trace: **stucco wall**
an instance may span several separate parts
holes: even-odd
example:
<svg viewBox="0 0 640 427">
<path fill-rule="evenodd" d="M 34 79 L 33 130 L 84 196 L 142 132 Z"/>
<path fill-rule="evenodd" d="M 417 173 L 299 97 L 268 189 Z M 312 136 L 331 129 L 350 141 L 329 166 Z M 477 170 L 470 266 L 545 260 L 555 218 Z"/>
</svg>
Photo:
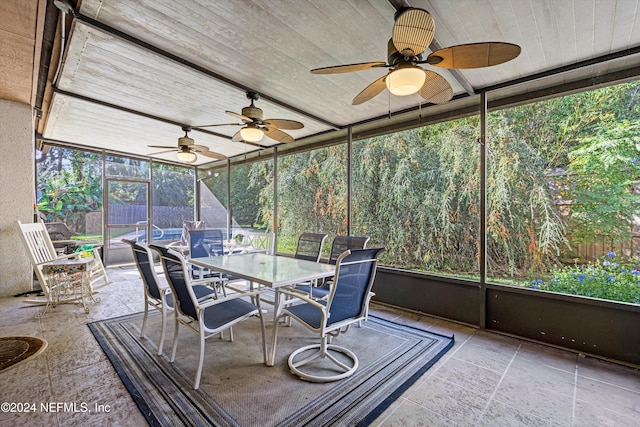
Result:
<svg viewBox="0 0 640 427">
<path fill-rule="evenodd" d="M 0 296 L 8 296 L 32 290 L 32 268 L 17 228 L 17 219 L 23 222 L 33 222 L 34 187 L 34 150 L 32 116 L 31 109 L 29 105 L 4 100 L 0 100 L 0 262 Z"/>
</svg>

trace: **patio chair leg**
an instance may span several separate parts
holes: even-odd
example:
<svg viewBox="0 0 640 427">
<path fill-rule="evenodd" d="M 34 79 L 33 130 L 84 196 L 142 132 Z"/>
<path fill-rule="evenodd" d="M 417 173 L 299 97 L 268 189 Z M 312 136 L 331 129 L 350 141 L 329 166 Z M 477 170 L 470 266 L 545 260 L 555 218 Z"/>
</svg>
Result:
<svg viewBox="0 0 640 427">
<path fill-rule="evenodd" d="M 260 298 L 258 294 L 257 303 L 258 311 L 258 315 L 260 319 L 261 327 L 262 344 L 263 354 L 263 359 L 265 364 L 268 364 L 267 357 L 266 334 L 265 327 L 264 314 L 262 311 L 260 303 Z"/>
<path fill-rule="evenodd" d="M 173 339 L 172 352 L 170 360 L 170 362 L 174 362 L 176 354 L 178 339 L 178 332 L 179 322 L 176 316 L 174 323 L 174 335 Z"/>
<path fill-rule="evenodd" d="M 203 365 L 204 358 L 205 340 L 204 332 L 201 325 L 200 336 L 200 345 L 198 365 L 195 378 L 194 384 L 194 388 L 196 391 L 199 387 L 201 376 Z"/>
<path fill-rule="evenodd" d="M 145 337 L 144 332 L 146 325 L 148 313 L 148 305 L 145 301 L 145 307 L 144 312 L 142 325 L 140 334 L 140 338 L 144 339 Z"/>
<path fill-rule="evenodd" d="M 162 355 L 163 350 L 163 346 L 165 338 L 166 330 L 166 306 L 164 303 L 162 306 L 162 325 L 160 341 L 158 347 L 158 356 Z"/>
</svg>

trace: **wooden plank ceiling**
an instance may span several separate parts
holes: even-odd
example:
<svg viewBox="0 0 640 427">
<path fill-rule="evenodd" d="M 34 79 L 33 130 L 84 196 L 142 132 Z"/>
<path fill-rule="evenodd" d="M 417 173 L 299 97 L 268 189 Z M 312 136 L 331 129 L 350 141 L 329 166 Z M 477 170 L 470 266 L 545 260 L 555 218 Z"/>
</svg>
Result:
<svg viewBox="0 0 640 427">
<path fill-rule="evenodd" d="M 37 74 L 39 66 L 40 48 L 42 40 L 38 25 L 43 25 L 46 0 L 2 0 L 0 6 L 0 99 L 32 104 L 35 98 L 37 82 Z"/>
<path fill-rule="evenodd" d="M 477 91 L 519 79 L 525 82 L 495 91 L 498 96 L 512 96 L 589 77 L 640 66 L 640 53 L 568 71 L 575 64 L 626 50 L 640 48 L 640 0 L 469 0 L 461 1 L 417 0 L 403 1 L 373 0 L 243 0 L 224 2 L 192 0 L 83 0 L 73 21 L 63 63 L 42 135 L 47 139 L 146 156 L 157 151 L 147 145 L 176 145 L 183 124 L 192 126 L 238 122 L 224 111 L 239 112 L 250 103 L 245 96 L 246 89 L 262 94 L 256 105 L 264 110 L 265 117 L 302 121 L 304 129 L 286 131 L 302 143 L 324 137 L 354 124 L 376 120 L 374 125 L 383 127 L 397 119 L 393 114 L 417 109 L 423 101 L 417 94 L 405 97 L 390 96 L 386 91 L 364 104 L 353 106 L 350 101 L 366 86 L 386 73 L 386 69 L 372 69 L 348 74 L 312 75 L 310 69 L 333 65 L 386 60 L 387 42 L 391 36 L 396 5 L 403 4 L 428 10 L 436 22 L 435 39 L 427 53 L 439 47 L 483 41 L 506 41 L 522 46 L 522 54 L 515 60 L 490 68 L 449 71 L 423 64 L 447 79 L 454 91 L 455 99 L 442 106 L 423 106 L 422 115 L 478 103 Z M 220 126 L 190 133 L 197 143 L 230 157 L 261 149 L 259 147 L 229 140 L 239 126 Z M 153 156 L 165 160 L 175 160 L 175 152 Z M 267 147 L 277 143 L 266 137 L 259 143 Z M 198 157 L 197 165 L 212 162 L 212 158 Z M 526 78 L 537 75 L 544 76 L 529 82 Z"/>
</svg>

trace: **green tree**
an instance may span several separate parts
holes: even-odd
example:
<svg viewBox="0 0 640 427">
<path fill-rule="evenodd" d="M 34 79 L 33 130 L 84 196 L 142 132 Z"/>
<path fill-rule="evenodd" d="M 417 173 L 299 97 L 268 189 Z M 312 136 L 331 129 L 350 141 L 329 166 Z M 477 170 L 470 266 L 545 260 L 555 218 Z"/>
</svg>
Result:
<svg viewBox="0 0 640 427">
<path fill-rule="evenodd" d="M 100 211 L 102 207 L 102 155 L 63 148 L 51 147 L 47 153 L 41 156 L 37 166 L 37 191 L 38 195 L 37 206 L 39 211 L 46 216 L 47 221 L 59 221 L 67 223 L 72 231 L 85 234 L 86 216 L 88 212 Z"/>
<path fill-rule="evenodd" d="M 279 157 L 278 172 L 278 213 L 279 249 L 284 250 L 290 250 L 301 233 L 306 231 L 315 232 L 322 232 L 332 235 L 346 232 L 346 151 L 344 145 L 340 145 L 288 155 Z"/>
<path fill-rule="evenodd" d="M 246 164 L 234 165 L 231 169 L 231 203 L 233 218 L 240 226 L 253 228 L 260 217 L 261 207 L 259 201 L 261 188 L 267 185 L 265 181 L 261 181 L 256 177 L 251 175 L 252 163 L 244 163 Z"/>
<path fill-rule="evenodd" d="M 154 163 L 151 183 L 153 199 L 153 224 L 161 228 L 181 228 L 184 220 L 192 220 L 194 215 L 194 172 L 192 168 L 164 164 L 158 163 Z"/>
<path fill-rule="evenodd" d="M 640 127 L 627 121 L 605 121 L 595 129 L 591 136 L 580 138 L 580 145 L 569 152 L 570 190 L 573 201 L 571 208 L 570 234 L 576 243 L 592 242 L 601 236 L 607 236 L 613 244 L 630 238 L 630 229 L 633 218 L 640 210 L 640 197 L 633 190 L 640 177 Z"/>
<path fill-rule="evenodd" d="M 478 151 L 474 149 L 477 118 L 456 121 L 454 126 L 446 123 L 369 139 L 355 144 L 354 161 L 354 222 L 356 226 L 356 233 L 370 236 L 374 245 L 382 245 L 388 248 L 382 259 L 386 264 L 421 270 L 438 271 L 477 272 L 478 188 Z"/>
</svg>

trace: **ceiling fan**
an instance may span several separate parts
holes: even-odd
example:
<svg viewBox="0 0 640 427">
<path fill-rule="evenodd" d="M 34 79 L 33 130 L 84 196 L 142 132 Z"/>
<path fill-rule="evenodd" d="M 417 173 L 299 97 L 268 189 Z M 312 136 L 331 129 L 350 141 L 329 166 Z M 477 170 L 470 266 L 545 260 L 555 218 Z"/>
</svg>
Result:
<svg viewBox="0 0 640 427">
<path fill-rule="evenodd" d="M 178 147 L 170 146 L 162 146 L 150 145 L 147 147 L 167 149 L 166 150 L 149 154 L 152 155 L 160 154 L 172 151 L 177 151 L 177 159 L 186 163 L 194 163 L 197 159 L 196 153 L 208 157 L 218 160 L 226 159 L 226 156 L 210 151 L 208 147 L 200 145 L 195 145 L 195 141 L 187 135 L 192 130 L 191 127 L 183 126 L 182 129 L 186 134 L 182 137 L 178 138 Z"/>
<path fill-rule="evenodd" d="M 283 143 L 293 142 L 294 138 L 281 130 L 294 130 L 304 128 L 303 124 L 297 121 L 282 119 L 263 119 L 263 110 L 254 105 L 254 101 L 257 101 L 261 97 L 258 93 L 249 91 L 245 94 L 251 102 L 250 106 L 243 108 L 241 114 L 229 111 L 225 113 L 242 120 L 242 123 L 230 123 L 199 126 L 193 126 L 199 128 L 217 126 L 243 126 L 239 131 L 234 134 L 231 140 L 235 142 L 243 141 L 253 143 L 259 142 L 265 135 L 270 138 Z"/>
<path fill-rule="evenodd" d="M 372 83 L 363 90 L 353 99 L 352 104 L 357 105 L 368 101 L 387 88 L 392 94 L 402 96 L 418 93 L 428 101 L 437 104 L 448 102 L 453 96 L 453 91 L 446 79 L 437 73 L 421 68 L 418 64 L 427 64 L 442 68 L 455 69 L 481 68 L 500 64 L 516 58 L 522 49 L 518 45 L 502 42 L 487 42 L 458 45 L 437 50 L 424 58 L 423 53 L 430 45 L 434 37 L 435 24 L 429 13 L 424 9 L 405 7 L 396 11 L 392 37 L 388 43 L 388 62 L 367 62 L 319 68 L 310 71 L 314 74 L 332 74 L 352 72 L 376 68 L 390 68 L 389 72 Z"/>
</svg>

